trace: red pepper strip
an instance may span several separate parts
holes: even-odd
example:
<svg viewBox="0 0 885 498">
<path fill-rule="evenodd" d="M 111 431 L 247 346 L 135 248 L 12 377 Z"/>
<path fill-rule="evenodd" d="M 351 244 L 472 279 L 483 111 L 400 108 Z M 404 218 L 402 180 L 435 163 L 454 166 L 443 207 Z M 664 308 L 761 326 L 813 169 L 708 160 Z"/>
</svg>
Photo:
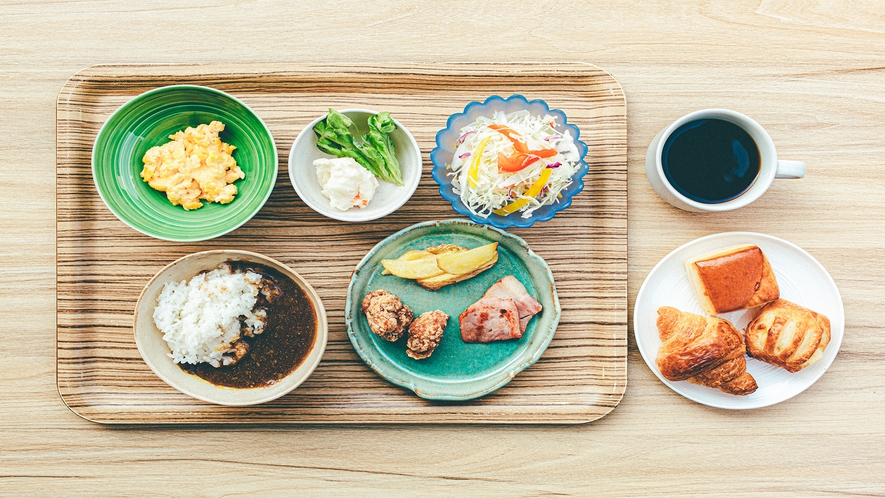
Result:
<svg viewBox="0 0 885 498">
<path fill-rule="evenodd" d="M 517 152 L 525 154 L 529 153 L 528 149 L 525 143 L 518 140 L 518 133 L 508 127 L 504 125 L 493 124 L 488 127 L 502 134 L 512 142 L 514 147 Z"/>
<path fill-rule="evenodd" d="M 543 149 L 530 151 L 529 153 L 533 155 L 537 156 L 541 158 L 546 158 L 551 157 L 557 154 L 559 152 L 555 149 Z"/>
<path fill-rule="evenodd" d="M 521 170 L 539 160 L 540 160 L 540 157 L 521 153 L 516 153 L 508 157 L 499 152 L 498 155 L 498 167 L 499 171 L 508 172 L 516 172 Z"/>
<path fill-rule="evenodd" d="M 528 150 L 527 145 L 518 139 L 518 133 L 505 125 L 493 124 L 488 126 L 490 128 L 502 134 L 512 142 L 515 149 L 518 153 L 535 155 L 540 158 L 544 158 L 551 157 L 557 154 L 557 150 L 552 148 L 536 150 Z"/>
</svg>

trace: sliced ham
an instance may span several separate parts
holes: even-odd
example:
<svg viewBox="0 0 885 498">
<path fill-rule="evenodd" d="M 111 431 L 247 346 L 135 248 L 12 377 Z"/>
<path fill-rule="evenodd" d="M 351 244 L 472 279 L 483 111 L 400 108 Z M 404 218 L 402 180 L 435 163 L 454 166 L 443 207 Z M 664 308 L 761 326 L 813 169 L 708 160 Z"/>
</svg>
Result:
<svg viewBox="0 0 885 498">
<path fill-rule="evenodd" d="M 515 339 L 522 337 L 531 318 L 542 310 L 542 305 L 528 294 L 524 286 L 514 276 L 507 276 L 492 285 L 480 300 L 472 304 L 459 316 L 459 320 L 462 338 L 466 342 L 486 342 Z"/>
<path fill-rule="evenodd" d="M 518 309 L 513 299 L 503 299 L 495 297 L 484 297 L 469 306 L 459 317 L 460 328 L 462 339 L 466 342 L 488 342 L 500 340 L 507 340 L 521 337 L 523 333 L 519 321 Z"/>
<path fill-rule="evenodd" d="M 491 286 L 486 292 L 483 297 L 494 297 L 502 299 L 511 299 L 515 303 L 519 314 L 520 336 L 524 333 L 531 318 L 542 310 L 542 305 L 529 294 L 521 282 L 512 276 L 506 276 Z"/>
</svg>

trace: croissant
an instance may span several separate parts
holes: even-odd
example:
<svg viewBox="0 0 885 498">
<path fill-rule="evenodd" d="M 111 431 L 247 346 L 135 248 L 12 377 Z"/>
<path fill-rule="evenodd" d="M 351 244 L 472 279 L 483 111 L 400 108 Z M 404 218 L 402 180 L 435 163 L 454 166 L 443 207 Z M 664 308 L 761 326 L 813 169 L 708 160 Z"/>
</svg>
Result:
<svg viewBox="0 0 885 498">
<path fill-rule="evenodd" d="M 783 368 L 791 372 L 796 372 L 821 360 L 830 339 L 830 323 L 828 317 L 783 299 L 779 299 L 762 307 L 757 315 L 747 326 L 746 333 L 748 352 L 751 356 L 760 360 Z"/>
<path fill-rule="evenodd" d="M 662 343 L 656 361 L 662 376 L 671 381 L 688 380 L 693 383 L 719 389 L 724 392 L 737 395 L 748 395 L 757 389 L 756 381 L 746 370 L 746 361 L 744 355 L 746 348 L 743 336 L 731 323 L 721 318 L 684 312 L 672 307 L 665 306 L 658 309 L 657 326 Z"/>
</svg>

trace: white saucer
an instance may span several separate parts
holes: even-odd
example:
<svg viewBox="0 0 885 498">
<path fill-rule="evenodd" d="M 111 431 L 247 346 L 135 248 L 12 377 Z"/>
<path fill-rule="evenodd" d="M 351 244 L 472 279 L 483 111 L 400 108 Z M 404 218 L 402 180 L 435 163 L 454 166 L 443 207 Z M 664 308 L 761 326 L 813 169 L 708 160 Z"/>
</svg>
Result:
<svg viewBox="0 0 885 498">
<path fill-rule="evenodd" d="M 677 248 L 661 260 L 649 273 L 639 291 L 634 308 L 634 333 L 639 350 L 648 366 L 663 383 L 678 393 L 696 402 L 719 408 L 734 409 L 749 409 L 769 406 L 791 398 L 811 386 L 829 367 L 838 353 L 844 333 L 844 309 L 840 294 L 832 278 L 819 262 L 801 248 L 776 237 L 752 232 L 728 232 L 702 237 Z M 694 295 L 683 265 L 685 259 L 719 248 L 746 243 L 758 244 L 768 259 L 777 279 L 781 297 L 827 316 L 831 324 L 831 338 L 822 360 L 796 373 L 789 373 L 784 369 L 747 357 L 747 370 L 757 380 L 758 390 L 747 396 L 737 396 L 684 381 L 672 382 L 662 377 L 655 361 L 661 343 L 656 326 L 657 310 L 660 306 L 671 306 L 687 312 L 705 314 Z M 743 330 L 759 309 L 754 309 L 718 315 Z"/>
</svg>

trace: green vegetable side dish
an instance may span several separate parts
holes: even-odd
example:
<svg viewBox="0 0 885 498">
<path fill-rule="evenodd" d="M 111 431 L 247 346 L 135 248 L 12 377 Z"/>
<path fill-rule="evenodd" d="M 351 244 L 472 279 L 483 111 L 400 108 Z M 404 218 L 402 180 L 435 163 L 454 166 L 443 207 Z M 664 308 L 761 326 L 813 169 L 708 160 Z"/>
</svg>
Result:
<svg viewBox="0 0 885 498">
<path fill-rule="evenodd" d="M 390 134 L 398 128 L 388 112 L 384 112 L 368 117 L 368 131 L 358 142 L 350 129 L 357 129 L 350 118 L 330 108 L 327 118 L 315 124 L 313 129 L 317 137 L 317 148 L 323 152 L 338 157 L 350 157 L 374 175 L 382 180 L 402 186 L 403 182 L 400 168 L 390 136 Z"/>
</svg>

